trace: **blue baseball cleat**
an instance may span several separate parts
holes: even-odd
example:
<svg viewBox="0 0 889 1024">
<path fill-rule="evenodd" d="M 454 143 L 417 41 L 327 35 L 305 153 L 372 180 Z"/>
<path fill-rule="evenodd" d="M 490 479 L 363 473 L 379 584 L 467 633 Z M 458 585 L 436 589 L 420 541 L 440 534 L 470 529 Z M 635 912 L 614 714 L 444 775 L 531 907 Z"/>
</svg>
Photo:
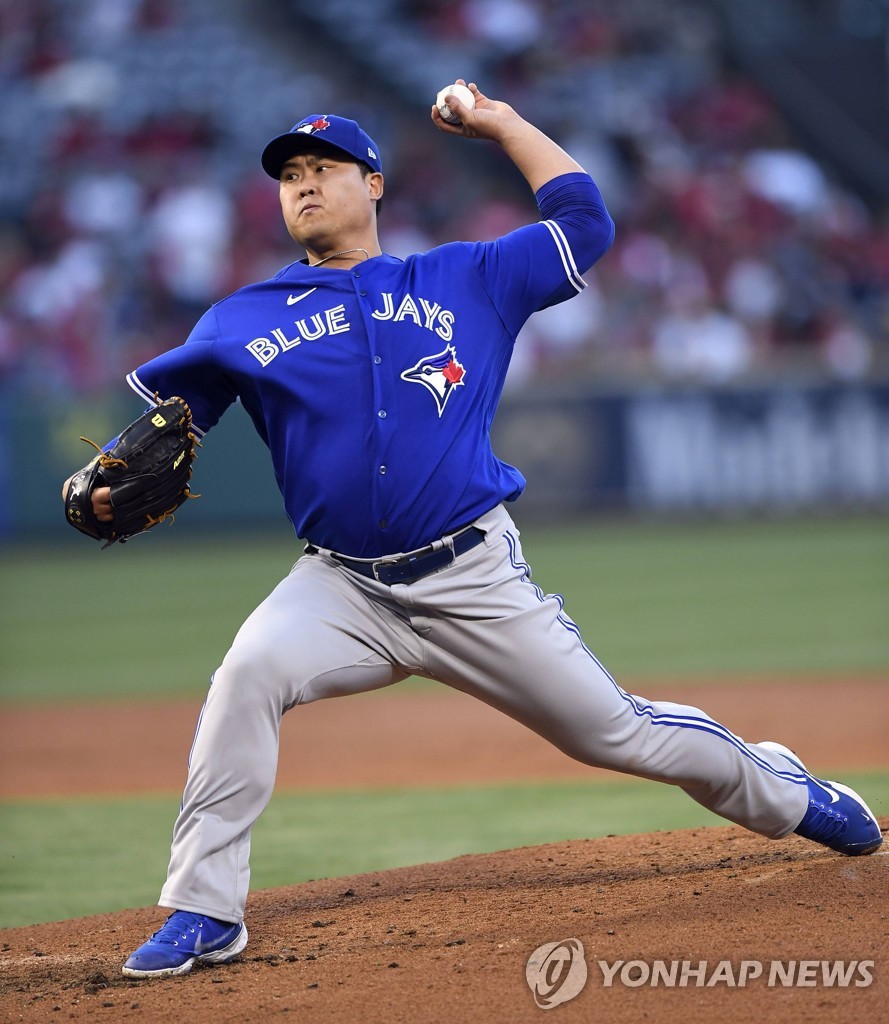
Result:
<svg viewBox="0 0 889 1024">
<path fill-rule="evenodd" d="M 123 974 L 131 977 L 144 978 L 187 974 L 196 960 L 210 963 L 225 963 L 237 956 L 246 946 L 248 938 L 247 929 L 243 922 L 232 924 L 203 915 L 184 911 L 174 911 L 163 926 L 129 957 L 122 969 Z"/>
<path fill-rule="evenodd" d="M 871 854 L 882 845 L 882 834 L 874 815 L 861 797 L 850 788 L 836 782 L 818 780 L 810 774 L 791 750 L 780 744 L 768 741 L 757 744 L 784 756 L 803 772 L 808 780 L 809 806 L 795 833 L 805 838 L 824 845 L 837 852 L 851 856 Z"/>
</svg>

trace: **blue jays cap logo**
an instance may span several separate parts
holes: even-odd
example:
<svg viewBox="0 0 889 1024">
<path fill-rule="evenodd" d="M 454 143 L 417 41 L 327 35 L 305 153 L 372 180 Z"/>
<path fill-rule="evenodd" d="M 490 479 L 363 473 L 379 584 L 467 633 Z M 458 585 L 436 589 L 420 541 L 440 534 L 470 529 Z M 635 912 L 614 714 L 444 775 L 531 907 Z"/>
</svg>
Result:
<svg viewBox="0 0 889 1024">
<path fill-rule="evenodd" d="M 297 123 L 288 131 L 271 140 L 263 151 L 261 159 L 263 169 L 272 177 L 277 179 L 285 162 L 297 153 L 304 152 L 313 145 L 312 140 L 316 139 L 343 151 L 355 160 L 367 163 L 374 172 L 381 173 L 382 167 L 378 147 L 355 121 L 332 114 L 310 114 Z"/>
<path fill-rule="evenodd" d="M 449 345 L 440 353 L 422 358 L 412 367 L 400 375 L 403 380 L 422 384 L 434 396 L 440 417 L 450 396 L 458 386 L 464 386 L 465 368 L 458 362 L 454 345 Z"/>
<path fill-rule="evenodd" d="M 312 135 L 324 130 L 330 127 L 330 122 L 325 115 L 299 125 L 295 130 L 297 133 Z"/>
</svg>

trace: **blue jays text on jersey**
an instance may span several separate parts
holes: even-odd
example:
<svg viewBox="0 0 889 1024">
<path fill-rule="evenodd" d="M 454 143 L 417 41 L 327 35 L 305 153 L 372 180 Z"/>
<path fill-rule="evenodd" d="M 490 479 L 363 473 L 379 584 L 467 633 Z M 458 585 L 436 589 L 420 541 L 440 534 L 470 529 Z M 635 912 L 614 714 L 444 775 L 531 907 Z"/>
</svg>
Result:
<svg viewBox="0 0 889 1024">
<path fill-rule="evenodd" d="M 240 400 L 270 452 L 285 507 L 299 537 L 352 557 L 372 557 L 416 549 L 476 519 L 500 502 L 517 499 L 525 484 L 519 471 L 495 457 L 488 437 L 516 336 L 531 313 L 573 296 L 585 286 L 581 276 L 610 246 L 614 229 L 596 186 L 586 174 L 561 175 L 538 190 L 537 201 L 544 219 L 487 243 L 450 243 L 402 260 L 383 254 L 347 270 L 293 263 L 270 280 L 244 287 L 207 310 L 184 344 L 148 362 L 127 378 L 142 397 L 179 395 L 191 405 L 196 427 L 209 431 L 232 402 Z"/>
<path fill-rule="evenodd" d="M 246 347 L 263 366 L 267 365 L 281 352 L 290 350 L 304 341 L 314 341 L 328 334 L 343 333 L 351 329 L 351 323 L 346 320 L 346 306 L 341 304 L 293 321 L 290 328 L 275 327 L 265 336 L 252 339 Z M 370 315 L 375 319 L 400 321 L 408 319 L 433 331 L 446 341 L 453 337 L 454 314 L 451 310 L 443 309 L 439 303 L 420 298 L 419 303 L 408 293 L 403 296 L 396 310 L 391 293 L 382 293 L 383 309 L 372 311 Z M 316 287 L 295 296 L 288 296 L 288 305 L 292 305 L 316 291 Z"/>
</svg>

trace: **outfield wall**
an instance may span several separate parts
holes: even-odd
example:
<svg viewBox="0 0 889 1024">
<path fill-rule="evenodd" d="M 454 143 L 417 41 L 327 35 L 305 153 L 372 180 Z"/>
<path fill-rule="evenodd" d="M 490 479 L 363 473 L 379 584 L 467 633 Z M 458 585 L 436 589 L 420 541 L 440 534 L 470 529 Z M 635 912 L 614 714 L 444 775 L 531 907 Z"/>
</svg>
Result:
<svg viewBox="0 0 889 1024">
<path fill-rule="evenodd" d="M 509 461 L 512 454 L 530 482 L 522 503 L 537 508 L 552 506 L 575 512 L 613 508 L 646 512 L 733 512 L 813 510 L 827 507 L 864 509 L 889 507 L 889 384 L 864 387 L 759 388 L 710 390 L 653 388 L 631 392 L 561 397 L 542 395 L 508 403 L 497 416 L 497 452 Z"/>
<path fill-rule="evenodd" d="M 500 457 L 518 465 L 529 481 L 521 506 L 526 514 L 568 515 L 620 510 L 644 513 L 807 511 L 824 508 L 889 509 L 889 384 L 865 386 L 792 388 L 662 389 L 581 393 L 530 392 L 505 398 L 494 428 L 495 449 Z M 137 401 L 124 394 L 119 400 L 21 405 L 11 396 L 0 407 L 0 534 L 5 538 L 67 536 L 58 494 L 62 480 L 91 457 L 89 447 L 78 439 L 81 433 L 102 444 L 142 410 Z M 189 529 L 280 524 L 284 515 L 267 453 L 242 409 L 235 407 L 206 439 L 196 466 L 193 488 L 204 496 L 181 517 Z"/>
</svg>

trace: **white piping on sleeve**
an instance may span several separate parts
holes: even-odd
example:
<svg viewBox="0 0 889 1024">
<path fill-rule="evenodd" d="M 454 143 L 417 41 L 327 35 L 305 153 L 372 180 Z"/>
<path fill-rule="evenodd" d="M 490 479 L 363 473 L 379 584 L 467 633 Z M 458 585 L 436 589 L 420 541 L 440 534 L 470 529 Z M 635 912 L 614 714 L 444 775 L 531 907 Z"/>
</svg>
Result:
<svg viewBox="0 0 889 1024">
<path fill-rule="evenodd" d="M 126 380 L 129 386 L 143 399 L 151 405 L 158 405 L 157 401 L 153 392 L 150 392 L 139 379 L 135 371 L 127 375 Z"/>
<path fill-rule="evenodd" d="M 578 269 L 568 242 L 560 226 L 554 221 L 547 220 L 540 222 L 548 228 L 556 244 L 567 278 L 578 293 L 587 286 Z"/>
</svg>

